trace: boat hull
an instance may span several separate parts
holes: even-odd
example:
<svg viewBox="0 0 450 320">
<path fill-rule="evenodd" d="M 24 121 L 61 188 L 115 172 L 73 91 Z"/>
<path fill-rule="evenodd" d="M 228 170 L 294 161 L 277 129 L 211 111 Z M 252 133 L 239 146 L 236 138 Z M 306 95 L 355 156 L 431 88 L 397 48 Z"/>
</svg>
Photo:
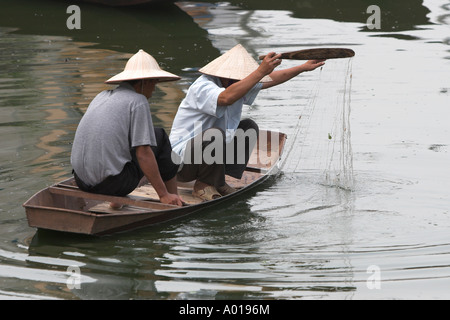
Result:
<svg viewBox="0 0 450 320">
<path fill-rule="evenodd" d="M 75 210 L 59 207 L 50 207 L 35 205 L 32 200 L 26 203 L 26 213 L 29 226 L 44 229 L 73 233 L 92 235 L 103 235 L 132 230 L 165 222 L 177 219 L 219 204 L 243 193 L 238 191 L 237 193 L 211 201 L 205 202 L 198 205 L 182 207 L 174 209 L 161 211 L 137 210 L 133 213 L 111 213 L 107 214 L 86 212 L 83 210 Z M 48 195 L 49 190 L 41 190 L 34 198 L 46 197 L 44 198 L 52 197 L 52 201 L 70 202 L 69 197 L 62 195 Z M 259 180 L 255 186 L 265 181 L 268 177 L 264 179 Z M 246 188 L 245 192 L 251 189 Z"/>
</svg>

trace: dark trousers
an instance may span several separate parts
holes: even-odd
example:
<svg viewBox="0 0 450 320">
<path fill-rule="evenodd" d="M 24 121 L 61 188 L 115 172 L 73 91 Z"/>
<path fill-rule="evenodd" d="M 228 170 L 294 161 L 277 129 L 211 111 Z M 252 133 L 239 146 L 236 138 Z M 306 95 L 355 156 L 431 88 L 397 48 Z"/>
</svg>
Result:
<svg viewBox="0 0 450 320">
<path fill-rule="evenodd" d="M 77 184 L 80 189 L 87 192 L 118 196 L 124 196 L 132 192 L 138 185 L 144 175 L 140 167 L 136 157 L 136 151 L 134 148 L 130 150 L 132 158 L 132 161 L 126 163 L 120 174 L 108 177 L 100 183 L 94 186 L 88 186 L 77 176 L 76 172 L 73 172 Z M 157 161 L 159 172 L 163 181 L 167 181 L 170 180 L 176 176 L 179 166 L 173 163 L 171 158 L 172 148 L 167 134 L 163 128 L 155 128 L 155 134 L 157 143 L 157 147 L 151 147 Z"/>
<path fill-rule="evenodd" d="M 224 132 L 216 128 L 211 128 L 206 130 L 192 139 L 187 143 L 184 162 L 182 169 L 178 174 L 178 180 L 184 182 L 197 180 L 217 188 L 225 185 L 225 174 L 240 179 L 247 166 L 251 154 L 256 144 L 259 131 L 258 125 L 252 119 L 245 119 L 240 122 L 236 135 L 230 143 L 226 144 Z M 206 163 L 204 156 L 206 150 L 209 155 L 211 150 L 207 149 L 213 145 L 217 146 L 220 144 L 223 151 L 223 158 L 221 162 Z M 242 135 L 241 133 L 247 134 L 252 129 L 254 134 Z M 199 150 L 203 151 L 201 157 L 197 154 Z M 211 152 L 211 156 L 215 156 L 214 152 Z M 215 141 L 219 138 L 221 141 Z M 201 163 L 198 162 L 200 157 Z"/>
</svg>

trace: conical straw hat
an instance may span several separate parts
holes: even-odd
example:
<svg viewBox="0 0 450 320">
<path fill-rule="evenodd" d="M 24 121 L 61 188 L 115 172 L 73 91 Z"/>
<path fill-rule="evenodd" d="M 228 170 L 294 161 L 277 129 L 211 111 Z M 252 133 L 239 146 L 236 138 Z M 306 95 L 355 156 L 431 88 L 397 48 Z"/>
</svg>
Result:
<svg viewBox="0 0 450 320">
<path fill-rule="evenodd" d="M 157 79 L 161 82 L 166 81 L 172 81 L 181 79 L 180 77 L 171 73 L 165 71 L 160 68 L 156 60 L 152 56 L 141 49 L 141 50 L 130 58 L 126 64 L 124 71 L 120 73 L 105 81 L 105 83 L 110 84 L 115 84 L 119 83 L 123 81 L 145 79 Z"/>
<path fill-rule="evenodd" d="M 242 45 L 239 44 L 234 47 L 205 66 L 198 71 L 201 73 L 218 77 L 237 80 L 241 80 L 245 78 L 257 69 L 259 65 L 252 57 Z M 265 76 L 260 82 L 268 82 L 273 80 L 269 76 Z"/>
</svg>

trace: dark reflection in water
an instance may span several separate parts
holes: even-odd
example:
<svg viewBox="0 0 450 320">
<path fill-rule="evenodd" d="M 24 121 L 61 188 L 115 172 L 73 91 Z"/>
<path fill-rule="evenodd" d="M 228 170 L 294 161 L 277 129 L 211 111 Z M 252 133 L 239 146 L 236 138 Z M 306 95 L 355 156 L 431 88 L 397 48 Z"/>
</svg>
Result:
<svg viewBox="0 0 450 320">
<path fill-rule="evenodd" d="M 77 4 L 81 11 L 81 29 L 69 30 L 66 25 L 66 21 L 70 15 L 66 13 L 66 9 L 73 2 L 69 1 L 47 0 L 38 1 L 30 0 L 20 0 L 12 1 L 0 0 L 1 10 L 0 15 L 1 27 L 18 28 L 17 33 L 24 34 L 67 36 L 78 42 L 89 42 L 91 47 L 96 48 L 108 49 L 128 53 L 133 53 L 143 49 L 151 53 L 164 69 L 177 74 L 183 67 L 202 67 L 202 62 L 218 55 L 218 50 L 211 45 L 207 37 L 207 32 L 194 23 L 193 19 L 172 2 L 162 7 L 144 6 L 118 7 L 110 7 L 81 2 Z"/>
<path fill-rule="evenodd" d="M 268 0 L 248 0 L 244 1 L 236 0 L 230 0 L 229 3 L 246 9 L 256 10 L 287 10 L 292 12 L 293 17 L 300 18 L 330 19 L 336 21 L 365 23 L 367 19 L 371 14 L 367 13 L 367 8 L 371 5 L 376 5 L 380 7 L 381 11 L 381 29 L 376 31 L 382 31 L 389 32 L 394 31 L 413 30 L 419 25 L 429 24 L 429 21 L 426 16 L 430 11 L 424 6 L 422 0 L 399 0 L 395 1 L 385 0 L 372 1 L 366 0 L 279 0 L 275 2 Z M 362 30 L 369 31 L 365 25 Z M 208 2 L 210 1 L 201 0 L 197 2 Z"/>
</svg>

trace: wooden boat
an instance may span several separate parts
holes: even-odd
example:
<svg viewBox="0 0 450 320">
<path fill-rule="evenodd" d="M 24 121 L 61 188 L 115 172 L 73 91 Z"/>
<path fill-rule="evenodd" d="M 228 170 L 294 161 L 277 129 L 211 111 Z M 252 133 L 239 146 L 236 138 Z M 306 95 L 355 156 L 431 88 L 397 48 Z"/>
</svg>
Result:
<svg viewBox="0 0 450 320">
<path fill-rule="evenodd" d="M 118 197 L 85 192 L 78 189 L 73 178 L 68 179 L 40 191 L 31 197 L 24 205 L 28 221 L 30 227 L 82 234 L 93 235 L 104 235 L 148 226 L 182 217 L 215 205 L 222 203 L 243 193 L 264 181 L 270 176 L 278 172 L 279 164 L 285 143 L 286 135 L 278 132 L 260 131 L 260 137 L 250 159 L 249 164 L 241 179 L 235 179 L 228 176 L 226 178 L 228 184 L 237 189 L 235 193 L 210 201 L 204 201 L 191 195 L 193 183 L 183 184 L 179 182 L 179 193 L 187 205 L 180 207 L 161 203 L 151 185 L 147 184 L 139 187 L 126 197 Z M 122 209 L 110 209 L 110 202 L 120 203 L 124 205 Z"/>
</svg>

